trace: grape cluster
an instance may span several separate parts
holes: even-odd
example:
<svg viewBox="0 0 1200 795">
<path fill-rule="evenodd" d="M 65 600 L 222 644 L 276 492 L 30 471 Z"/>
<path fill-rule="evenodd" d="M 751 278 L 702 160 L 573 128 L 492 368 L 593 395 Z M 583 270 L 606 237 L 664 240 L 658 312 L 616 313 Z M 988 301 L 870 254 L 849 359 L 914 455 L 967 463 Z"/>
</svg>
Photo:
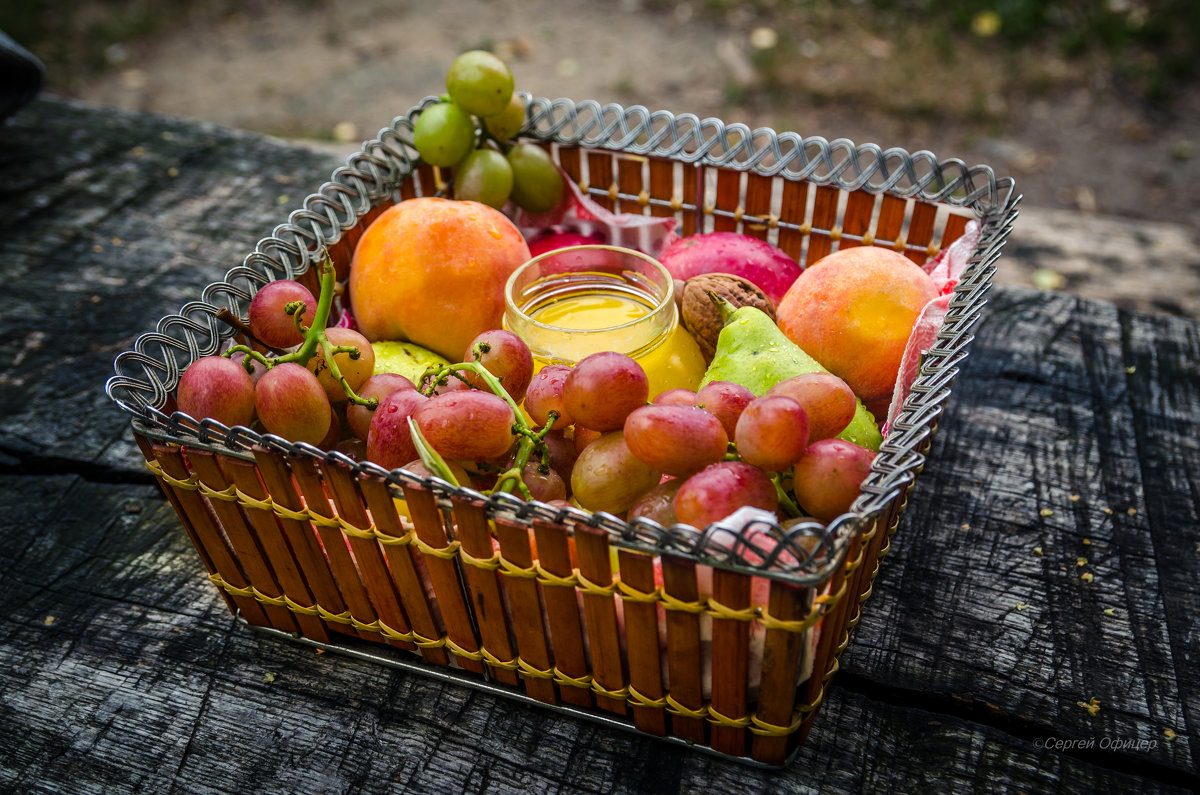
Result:
<svg viewBox="0 0 1200 795">
<path fill-rule="evenodd" d="M 360 333 L 344 327 L 326 328 L 335 289 L 333 266 L 322 266 L 320 299 L 294 281 L 272 281 L 259 290 L 248 309 L 248 333 L 279 354 L 271 357 L 245 346 L 233 346 L 222 354 L 200 358 L 185 370 L 176 395 L 179 409 L 195 417 L 211 417 L 228 426 L 259 426 L 268 432 L 372 461 L 388 469 L 401 468 L 486 491 L 508 491 L 532 499 L 635 518 L 704 527 L 747 505 L 790 517 L 807 516 L 827 522 L 848 509 L 870 467 L 873 452 L 836 437 L 853 418 L 857 400 L 845 381 L 827 373 L 802 374 L 779 383 L 760 397 L 735 382 L 715 381 L 698 390 L 672 389 L 650 398 L 647 374 L 634 359 L 616 352 L 593 353 L 573 366 L 549 365 L 537 370 L 529 347 L 514 333 L 500 329 L 486 330 L 471 341 L 458 363 L 429 368 L 417 383 L 395 373 L 376 373 L 373 347 Z"/>
<path fill-rule="evenodd" d="M 544 149 L 534 143 L 514 141 L 525 122 L 526 110 L 523 98 L 515 92 L 513 75 L 506 64 L 492 53 L 482 50 L 472 50 L 462 54 L 453 61 L 446 75 L 446 93 L 442 100 L 424 109 L 414 122 L 413 143 L 424 162 L 434 166 L 453 169 L 453 195 L 456 199 L 477 201 L 501 210 L 510 200 L 523 210 L 532 213 L 544 213 L 558 206 L 564 194 L 564 182 L 560 170 Z"/>
<path fill-rule="evenodd" d="M 757 398 L 745 386 L 715 381 L 697 392 L 674 388 L 648 401 L 648 379 L 637 361 L 616 352 L 593 353 L 574 366 L 549 365 L 536 370 L 526 343 L 506 330 L 491 330 L 474 339 L 459 363 L 431 369 L 417 386 L 406 382 L 384 397 L 369 424 L 366 456 L 382 466 L 416 468 L 486 491 L 507 490 L 529 498 L 632 518 L 647 517 L 666 525 L 681 522 L 702 528 L 747 505 L 792 517 L 807 516 L 826 522 L 848 509 L 870 467 L 873 452 L 832 437 L 846 427 L 854 413 L 855 399 L 843 381 L 824 373 L 796 376 Z"/>
<path fill-rule="evenodd" d="M 247 331 L 263 345 L 279 354 L 271 357 L 247 346 L 235 345 L 219 355 L 201 357 L 184 370 L 176 395 L 178 409 L 194 417 L 210 417 L 228 426 L 252 426 L 256 421 L 265 431 L 295 441 L 331 448 L 341 440 L 343 421 L 353 429 L 362 425 L 362 413 L 378 404 L 375 388 L 366 388 L 373 375 L 375 359 L 373 348 L 364 336 L 350 328 L 326 328 L 331 307 L 335 276 L 332 264 L 327 261 L 321 268 L 322 296 L 318 301 L 304 285 L 286 279 L 265 284 L 253 297 L 248 314 Z"/>
</svg>

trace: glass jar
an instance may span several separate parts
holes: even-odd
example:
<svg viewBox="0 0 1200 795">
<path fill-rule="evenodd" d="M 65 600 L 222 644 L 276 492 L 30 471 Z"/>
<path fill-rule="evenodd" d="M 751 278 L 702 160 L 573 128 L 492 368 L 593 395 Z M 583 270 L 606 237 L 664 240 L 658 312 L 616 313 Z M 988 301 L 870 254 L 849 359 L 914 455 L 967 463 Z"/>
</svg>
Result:
<svg viewBox="0 0 1200 795">
<path fill-rule="evenodd" d="M 635 250 L 603 245 L 584 245 L 550 251 L 528 261 L 511 275 L 505 289 L 505 327 L 523 339 L 533 352 L 536 370 L 548 364 L 573 364 L 592 353 L 609 350 L 624 353 L 639 362 L 648 376 L 651 397 L 673 387 L 696 389 L 707 367 L 694 338 L 681 326 L 674 296 L 674 279 L 656 259 Z"/>
</svg>

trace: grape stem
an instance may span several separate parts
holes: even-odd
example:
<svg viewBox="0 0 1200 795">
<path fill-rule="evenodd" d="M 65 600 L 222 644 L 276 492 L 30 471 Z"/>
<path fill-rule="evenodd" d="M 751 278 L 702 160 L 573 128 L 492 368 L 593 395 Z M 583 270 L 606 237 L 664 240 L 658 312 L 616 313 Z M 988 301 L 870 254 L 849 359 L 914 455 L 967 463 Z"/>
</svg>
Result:
<svg viewBox="0 0 1200 795">
<path fill-rule="evenodd" d="M 542 430 L 536 431 L 528 425 L 520 408 L 504 388 L 499 378 L 486 369 L 477 359 L 487 349 L 478 342 L 471 351 L 476 361 L 428 367 L 420 379 L 422 395 L 430 396 L 442 380 L 450 376 L 464 378 L 463 372 L 473 372 L 492 393 L 503 399 L 514 413 L 513 434 L 518 437 L 517 451 L 512 466 L 499 475 L 495 484 L 489 493 L 519 491 L 524 498 L 530 499 L 531 495 L 523 479 L 523 471 L 531 456 L 535 451 L 544 458 L 547 450 L 544 439 L 557 416 L 550 420 Z M 414 443 L 418 442 L 414 435 Z"/>
<path fill-rule="evenodd" d="M 780 505 L 790 518 L 796 518 L 803 515 L 794 501 L 781 484 L 781 473 L 776 473 L 770 478 L 778 495 Z"/>
<path fill-rule="evenodd" d="M 257 361 L 269 369 L 279 364 L 294 362 L 304 365 L 320 350 L 331 377 L 341 385 L 350 402 L 374 410 L 379 404 L 378 398 L 363 398 L 356 393 L 342 373 L 334 358 L 336 353 L 347 353 L 353 361 L 362 355 L 357 346 L 335 346 L 330 343 L 326 330 L 336 288 L 336 273 L 331 259 L 327 255 L 320 265 L 320 290 L 317 307 L 311 323 L 307 327 L 301 326 L 301 320 L 306 308 L 303 302 L 298 301 L 286 303 L 284 310 L 293 317 L 297 328 L 304 336 L 303 343 L 292 352 L 270 358 L 244 345 L 233 346 L 221 355 L 228 357 L 239 352 L 246 354 L 246 365 L 249 370 L 249 360 Z"/>
</svg>

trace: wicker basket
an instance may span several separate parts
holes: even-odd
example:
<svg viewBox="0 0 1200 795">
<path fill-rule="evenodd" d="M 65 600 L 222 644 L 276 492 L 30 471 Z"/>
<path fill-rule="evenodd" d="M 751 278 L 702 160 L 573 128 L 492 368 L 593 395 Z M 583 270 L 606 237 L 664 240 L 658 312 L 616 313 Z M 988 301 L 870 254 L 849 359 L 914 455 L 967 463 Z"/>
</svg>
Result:
<svg viewBox="0 0 1200 795">
<path fill-rule="evenodd" d="M 896 248 L 920 264 L 961 235 L 972 218 L 981 223 L 981 238 L 950 302 L 946 319 L 851 511 L 829 524 L 696 531 L 482 494 L 241 428 L 175 413 L 172 394 L 187 363 L 215 351 L 236 332 L 217 317 L 227 311 L 244 318 L 253 292 L 273 278 L 295 278 L 315 287 L 315 265 L 327 252 L 344 274 L 358 236 L 383 209 L 400 199 L 437 192 L 439 175 L 415 159 L 411 121 L 433 97 L 385 128 L 236 267 L 118 357 L 106 392 L 132 419 L 133 433 L 220 593 L 234 613 L 263 631 L 392 664 L 767 766 L 782 766 L 805 737 L 862 609 L 963 358 L 1018 202 L 1011 179 L 997 179 L 989 168 L 896 149 L 813 138 L 634 107 L 530 98 L 525 136 L 543 142 L 569 175 L 596 201 L 617 212 L 675 217 L 681 234 L 735 230 L 770 240 L 805 264 L 841 246 L 878 245 Z M 412 522 L 397 514 L 395 498 L 406 500 Z"/>
</svg>

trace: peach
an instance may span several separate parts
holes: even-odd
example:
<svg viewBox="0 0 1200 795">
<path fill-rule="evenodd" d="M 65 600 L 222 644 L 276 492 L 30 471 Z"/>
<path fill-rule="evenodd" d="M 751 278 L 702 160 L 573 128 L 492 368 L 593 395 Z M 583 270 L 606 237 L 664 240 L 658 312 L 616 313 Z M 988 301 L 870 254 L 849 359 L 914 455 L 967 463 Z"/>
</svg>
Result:
<svg viewBox="0 0 1200 795">
<path fill-rule="evenodd" d="M 911 331 L 924 306 L 939 294 L 935 285 L 923 270 L 901 254 L 888 249 L 866 246 L 839 250 L 807 268 L 792 285 L 777 308 L 778 325 L 786 336 L 830 371 L 844 380 L 868 407 L 885 405 L 894 389 L 901 360 Z"/>
<path fill-rule="evenodd" d="M 504 308 L 504 286 L 511 272 L 530 258 L 529 249 L 518 229 L 504 214 L 476 202 L 424 197 L 405 200 L 389 208 L 370 225 L 359 240 L 351 264 L 349 285 L 352 312 L 360 330 L 370 340 L 406 340 L 428 348 L 456 362 L 476 335 L 501 326 Z"/>
</svg>

